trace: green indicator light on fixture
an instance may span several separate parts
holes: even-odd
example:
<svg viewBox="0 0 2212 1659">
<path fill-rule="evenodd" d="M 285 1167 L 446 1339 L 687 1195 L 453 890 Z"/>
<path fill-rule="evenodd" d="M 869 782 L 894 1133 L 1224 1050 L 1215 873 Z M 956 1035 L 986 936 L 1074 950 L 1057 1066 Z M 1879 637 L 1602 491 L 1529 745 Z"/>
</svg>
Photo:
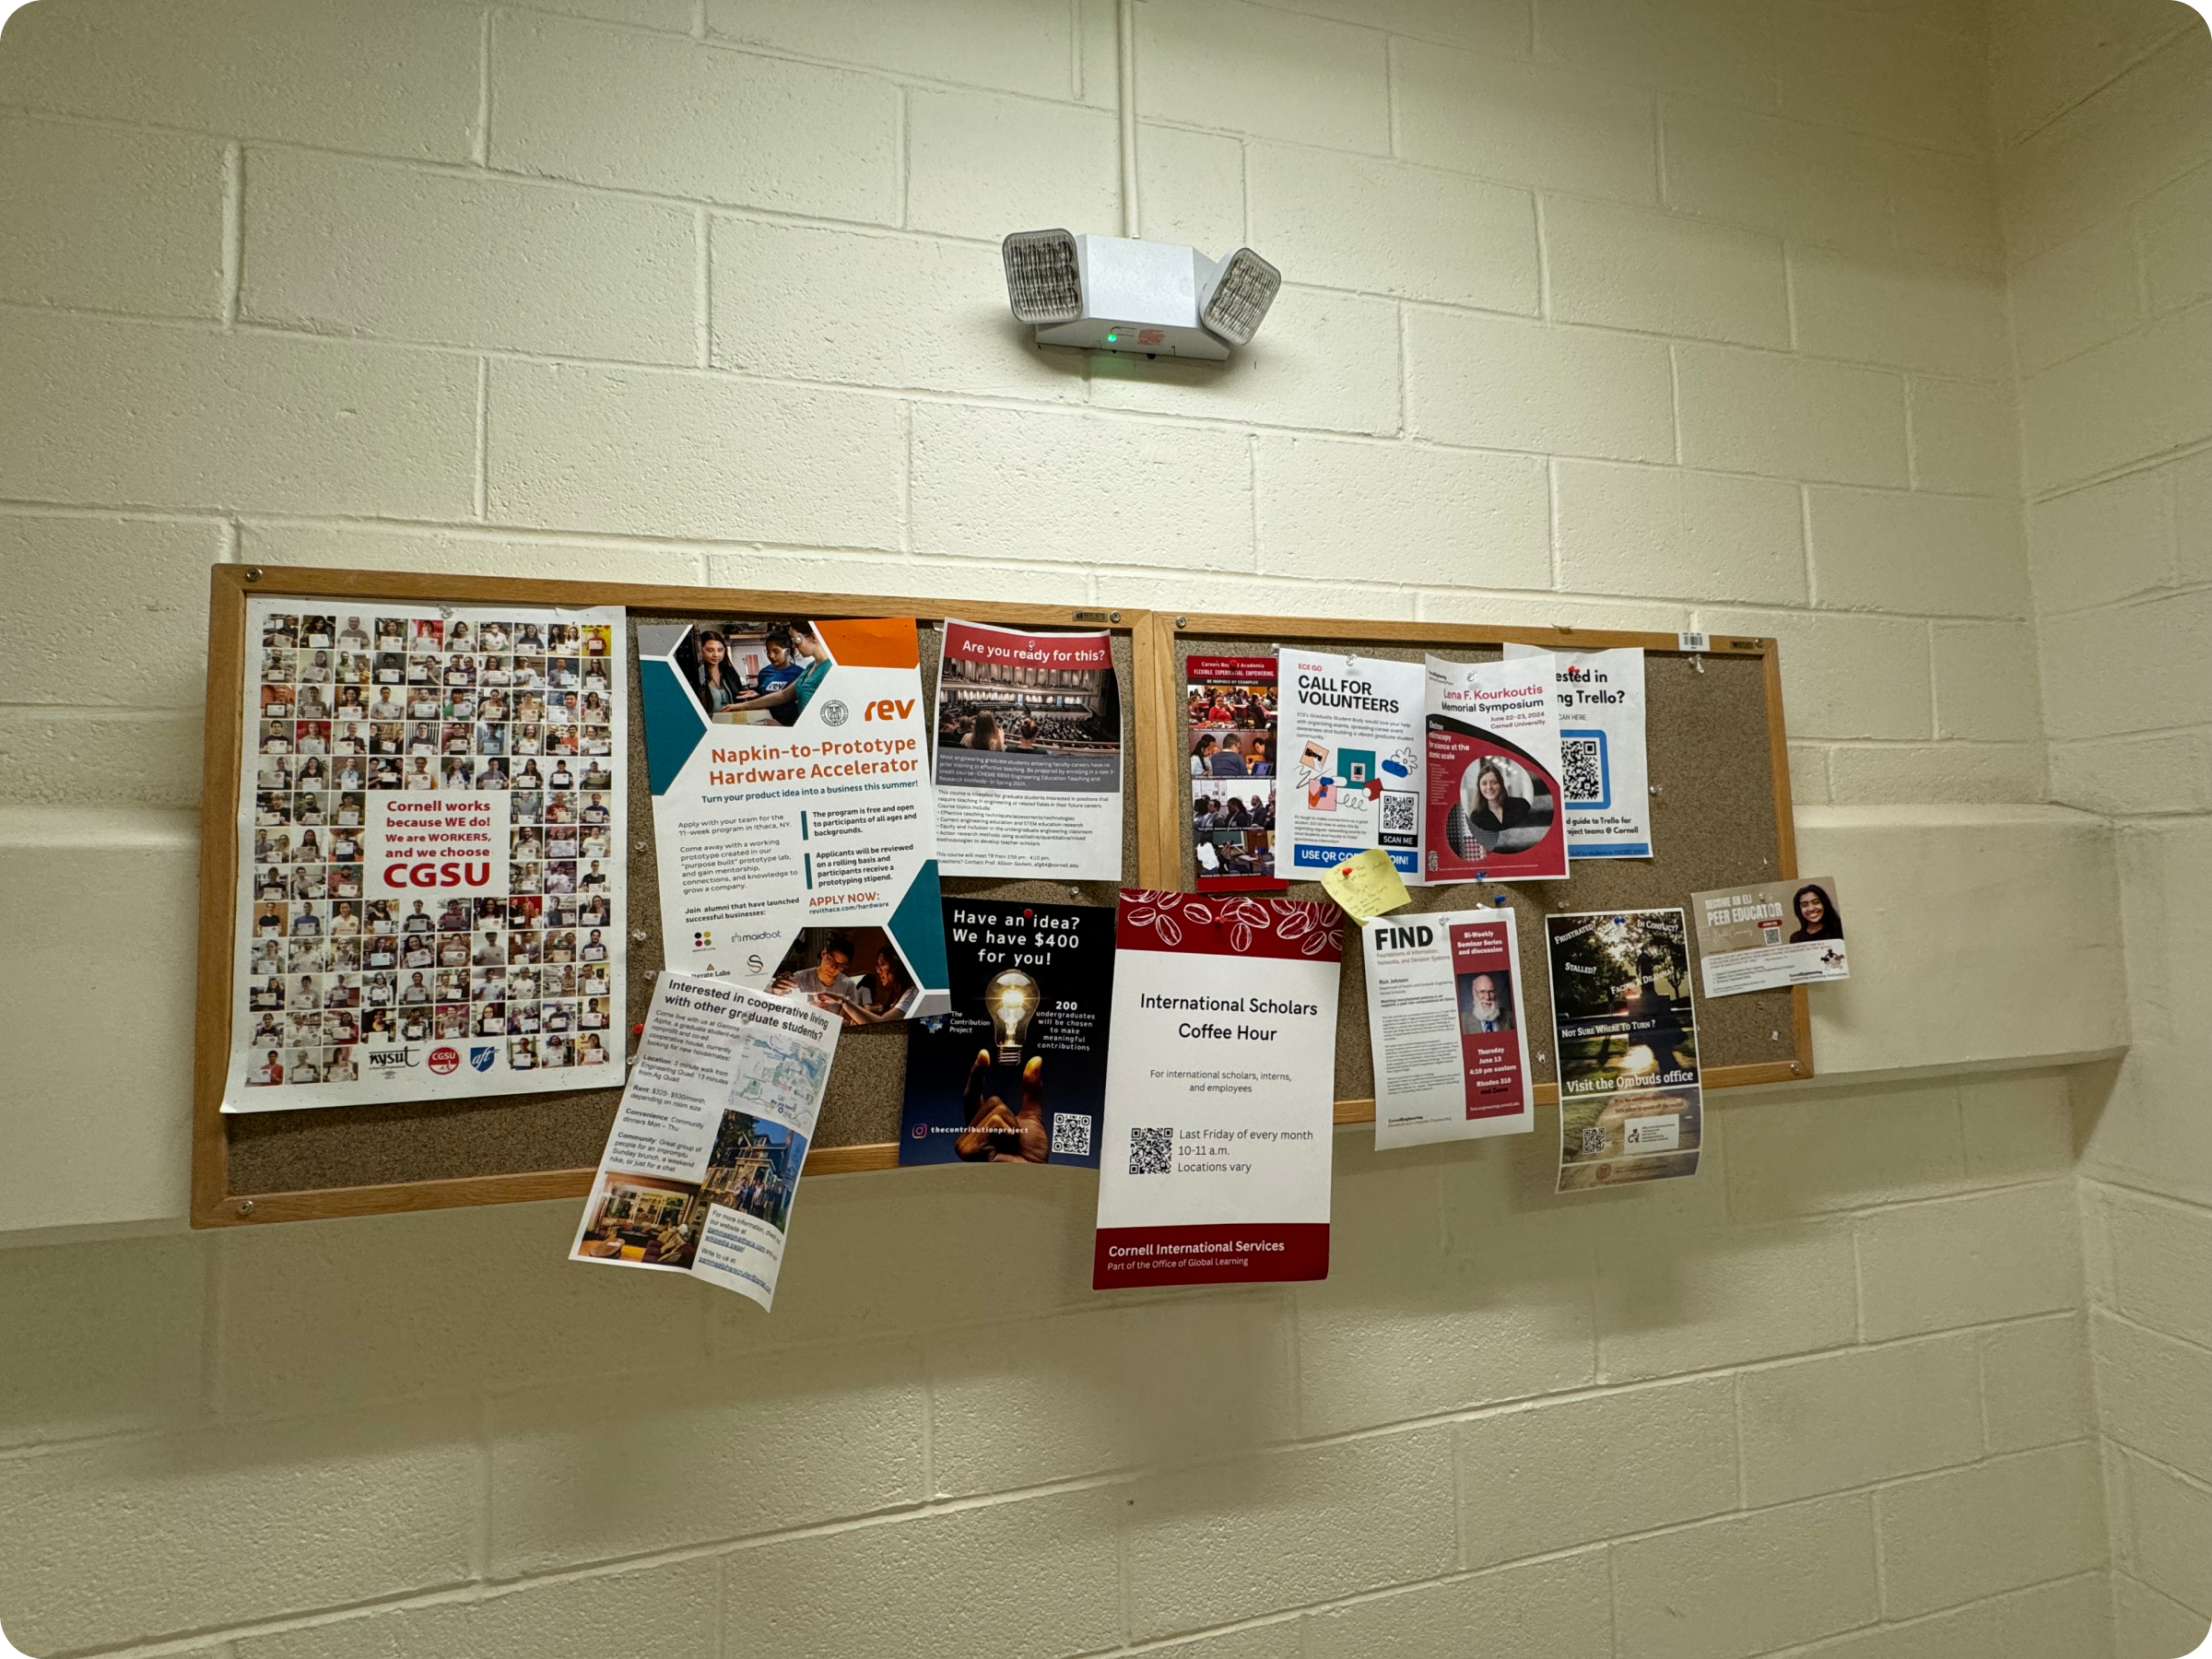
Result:
<svg viewBox="0 0 2212 1659">
<path fill-rule="evenodd" d="M 1107 343 L 1112 344 L 1118 341 L 1118 333 L 1110 332 L 1106 337 Z"/>
</svg>

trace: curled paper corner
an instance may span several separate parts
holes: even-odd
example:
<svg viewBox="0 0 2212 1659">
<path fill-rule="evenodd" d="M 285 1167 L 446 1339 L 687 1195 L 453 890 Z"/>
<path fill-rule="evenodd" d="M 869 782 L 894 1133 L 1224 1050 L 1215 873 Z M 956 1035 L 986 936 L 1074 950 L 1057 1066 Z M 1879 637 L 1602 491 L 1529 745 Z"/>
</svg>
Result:
<svg viewBox="0 0 2212 1659">
<path fill-rule="evenodd" d="M 4 32 L 11 19 L 19 12 L 27 9 L 33 0 L 0 0 L 0 32 Z M 0 1659 L 6 1659 L 17 1652 L 6 1645 L 5 1636 L 0 1634 Z"/>
<path fill-rule="evenodd" d="M 0 1659 L 29 1659 L 29 1655 L 24 1654 L 9 1641 L 4 1629 L 0 1629 Z M 8 0 L 0 0 L 0 8 L 8 7 Z M 0 22 L 4 22 L 5 17 L 0 15 Z"/>
</svg>

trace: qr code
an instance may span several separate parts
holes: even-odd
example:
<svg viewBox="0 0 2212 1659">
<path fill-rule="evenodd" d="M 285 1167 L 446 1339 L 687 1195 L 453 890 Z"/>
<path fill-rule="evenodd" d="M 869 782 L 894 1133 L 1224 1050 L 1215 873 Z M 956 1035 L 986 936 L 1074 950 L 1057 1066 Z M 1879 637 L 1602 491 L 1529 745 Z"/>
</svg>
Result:
<svg viewBox="0 0 2212 1659">
<path fill-rule="evenodd" d="M 1076 1157 L 1088 1157 L 1091 1149 L 1092 1119 L 1087 1114 L 1057 1112 L 1053 1114 L 1051 1150 L 1055 1155 L 1064 1154 Z"/>
<path fill-rule="evenodd" d="M 1606 797 L 1601 741 L 1594 736 L 1563 736 L 1560 740 L 1563 793 L 1568 803 L 1600 802 Z"/>
<path fill-rule="evenodd" d="M 1129 1173 L 1135 1175 L 1170 1172 L 1171 1168 L 1173 1130 L 1171 1125 L 1159 1127 L 1134 1127 L 1131 1131 Z"/>
<path fill-rule="evenodd" d="M 1583 1155 L 1597 1155 L 1606 1151 L 1607 1143 L 1606 1132 L 1601 1126 L 1592 1125 L 1582 1130 L 1582 1151 Z"/>
<path fill-rule="evenodd" d="M 1380 797 L 1380 830 L 1386 834 L 1418 836 L 1418 797 L 1408 791 L 1386 791 Z"/>
</svg>

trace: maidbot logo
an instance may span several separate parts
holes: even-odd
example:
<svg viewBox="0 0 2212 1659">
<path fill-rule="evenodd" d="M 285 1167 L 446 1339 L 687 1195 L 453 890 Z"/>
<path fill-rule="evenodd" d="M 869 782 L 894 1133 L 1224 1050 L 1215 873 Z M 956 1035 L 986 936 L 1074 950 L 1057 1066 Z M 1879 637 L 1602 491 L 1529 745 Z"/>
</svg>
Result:
<svg viewBox="0 0 2212 1659">
<path fill-rule="evenodd" d="M 460 1065 L 460 1057 L 458 1052 L 451 1046 L 440 1046 L 432 1051 L 428 1058 L 428 1066 L 435 1073 L 441 1076 L 454 1072 Z"/>
<path fill-rule="evenodd" d="M 824 724 L 832 728 L 841 726 L 849 716 L 849 708 L 843 701 L 832 698 L 821 706 L 821 717 Z"/>
<path fill-rule="evenodd" d="M 712 948 L 712 939 L 711 930 L 695 930 L 693 947 L 696 951 Z"/>
</svg>

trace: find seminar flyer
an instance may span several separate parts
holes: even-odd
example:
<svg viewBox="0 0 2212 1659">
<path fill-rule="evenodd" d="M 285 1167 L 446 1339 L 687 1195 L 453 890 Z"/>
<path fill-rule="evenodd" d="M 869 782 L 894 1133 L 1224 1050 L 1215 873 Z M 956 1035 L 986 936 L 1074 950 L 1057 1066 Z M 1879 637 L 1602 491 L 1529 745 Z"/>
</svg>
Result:
<svg viewBox="0 0 2212 1659">
<path fill-rule="evenodd" d="M 1093 1285 L 1100 1289 L 1151 1285 L 1324 1279 L 1328 1266 L 1334 1067 L 1342 920 L 1335 906 L 1244 895 L 1203 895 L 1124 889 L 1120 896 Z"/>
</svg>

